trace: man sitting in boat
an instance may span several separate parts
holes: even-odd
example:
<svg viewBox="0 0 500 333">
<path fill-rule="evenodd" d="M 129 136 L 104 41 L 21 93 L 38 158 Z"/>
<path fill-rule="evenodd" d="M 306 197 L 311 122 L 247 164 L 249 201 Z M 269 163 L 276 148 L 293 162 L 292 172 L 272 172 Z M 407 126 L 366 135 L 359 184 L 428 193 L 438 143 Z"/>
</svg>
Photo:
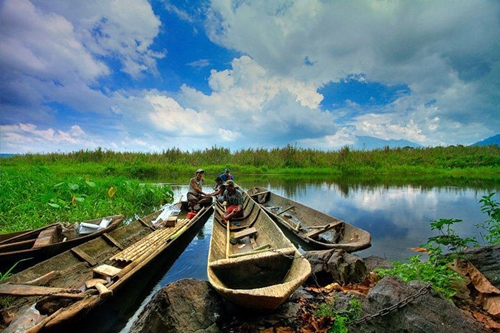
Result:
<svg viewBox="0 0 500 333">
<path fill-rule="evenodd" d="M 212 197 L 203 192 L 202 188 L 204 180 L 203 173 L 204 175 L 204 170 L 199 168 L 196 172 L 196 176 L 190 179 L 189 188 L 187 195 L 188 205 L 191 211 L 199 211 L 202 206 L 210 206 L 212 202 Z"/>
<path fill-rule="evenodd" d="M 235 188 L 234 181 L 228 180 L 223 184 L 226 186 L 226 190 L 224 192 L 223 198 L 226 209 L 223 217 L 222 222 L 229 221 L 233 218 L 242 217 L 243 215 L 243 198 L 241 192 Z"/>
<path fill-rule="evenodd" d="M 209 195 L 214 196 L 222 203 L 224 201 L 223 199 L 223 195 L 226 188 L 222 179 L 220 178 L 222 177 L 217 177 L 215 180 L 216 184 L 214 188 L 215 191 Z"/>
<path fill-rule="evenodd" d="M 230 172 L 229 168 L 226 168 L 224 172 L 224 173 L 221 174 L 220 177 L 221 178 L 223 182 L 225 182 L 229 180 L 233 180 L 234 182 L 234 178 Z"/>
</svg>

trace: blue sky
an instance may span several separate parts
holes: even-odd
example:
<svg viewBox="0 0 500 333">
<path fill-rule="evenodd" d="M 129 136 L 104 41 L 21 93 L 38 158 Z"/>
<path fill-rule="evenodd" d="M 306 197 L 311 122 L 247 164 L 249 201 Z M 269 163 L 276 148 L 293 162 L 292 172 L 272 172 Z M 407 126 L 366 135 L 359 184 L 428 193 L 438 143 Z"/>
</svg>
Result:
<svg viewBox="0 0 500 333">
<path fill-rule="evenodd" d="M 357 147 L 359 137 L 373 137 L 385 140 L 406 140 L 425 146 L 468 145 L 500 132 L 500 2 L 488 0 L 460 1 L 298 1 L 280 0 L 198 1 L 122 0 L 118 1 L 36 0 L 0 0 L 0 153 L 65 152 L 101 148 L 122 151 L 160 152 L 164 149 L 177 148 L 187 151 L 219 146 L 233 149 L 282 147 L 288 144 L 311 149 L 336 150 L 346 145 Z"/>
</svg>

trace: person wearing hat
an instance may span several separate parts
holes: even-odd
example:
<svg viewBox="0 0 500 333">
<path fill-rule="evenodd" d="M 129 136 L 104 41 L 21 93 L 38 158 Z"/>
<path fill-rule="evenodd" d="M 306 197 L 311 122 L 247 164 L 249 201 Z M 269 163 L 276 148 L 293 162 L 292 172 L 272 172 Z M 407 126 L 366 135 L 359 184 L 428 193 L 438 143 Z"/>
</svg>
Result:
<svg viewBox="0 0 500 333">
<path fill-rule="evenodd" d="M 204 179 L 203 174 L 204 176 L 204 170 L 199 168 L 196 172 L 196 176 L 190 179 L 189 188 L 187 195 L 188 205 L 191 211 L 197 211 L 201 209 L 201 206 L 209 206 L 212 202 L 212 198 L 208 195 L 202 190 Z"/>
<path fill-rule="evenodd" d="M 223 196 L 224 204 L 226 207 L 222 220 L 225 222 L 229 221 L 233 218 L 242 217 L 243 215 L 243 198 L 241 192 L 235 188 L 235 184 L 233 180 L 227 180 L 224 184 L 226 187 L 226 189 Z"/>
<path fill-rule="evenodd" d="M 224 172 L 224 173 L 221 174 L 220 177 L 224 183 L 225 182 L 228 180 L 234 180 L 234 178 L 230 172 L 229 168 L 226 168 Z"/>
</svg>

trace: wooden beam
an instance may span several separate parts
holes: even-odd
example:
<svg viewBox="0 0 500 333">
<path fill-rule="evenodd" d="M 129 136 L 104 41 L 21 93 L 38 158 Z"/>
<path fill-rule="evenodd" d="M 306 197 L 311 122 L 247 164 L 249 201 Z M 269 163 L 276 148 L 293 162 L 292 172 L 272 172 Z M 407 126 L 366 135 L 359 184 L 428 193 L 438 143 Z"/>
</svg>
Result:
<svg viewBox="0 0 500 333">
<path fill-rule="evenodd" d="M 39 286 L 35 286 L 19 284 L 6 284 L 0 284 L 0 294 L 4 295 L 21 296 L 34 296 L 57 295 L 59 298 L 62 294 L 65 298 L 69 293 L 70 297 L 78 298 L 82 298 L 85 296 L 81 293 L 70 293 L 75 290 L 64 288 L 59 288 Z"/>
<path fill-rule="evenodd" d="M 293 205 L 289 207 L 288 208 L 276 214 L 278 215 L 278 216 L 291 209 L 295 207 Z"/>
<path fill-rule="evenodd" d="M 71 252 L 79 258 L 89 263 L 91 266 L 95 266 L 97 263 L 97 261 L 91 257 L 82 250 L 81 250 L 77 247 L 75 247 L 71 249 Z"/>
<path fill-rule="evenodd" d="M 251 227 L 238 232 L 235 232 L 234 234 L 234 238 L 238 240 L 247 236 L 254 236 L 257 232 L 256 228 L 255 227 Z"/>
<path fill-rule="evenodd" d="M 124 248 L 121 244 L 109 235 L 108 233 L 104 233 L 102 236 L 113 245 L 120 249 L 121 250 L 125 249 Z"/>
</svg>

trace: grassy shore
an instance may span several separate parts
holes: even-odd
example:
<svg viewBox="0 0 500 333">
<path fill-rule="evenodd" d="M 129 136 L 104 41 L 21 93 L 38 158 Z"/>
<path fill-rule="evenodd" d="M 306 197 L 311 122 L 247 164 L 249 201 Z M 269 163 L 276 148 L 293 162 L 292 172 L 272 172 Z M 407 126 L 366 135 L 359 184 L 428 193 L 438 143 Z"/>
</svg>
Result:
<svg viewBox="0 0 500 333">
<path fill-rule="evenodd" d="M 201 151 L 185 152 L 176 149 L 168 150 L 158 153 L 125 153 L 101 150 L 81 151 L 63 154 L 30 154 L 1 158 L 0 227 L 2 233 L 38 227 L 56 221 L 78 221 L 113 214 L 124 214 L 129 218 L 150 212 L 173 199 L 171 188 L 154 186 L 151 182 L 186 183 L 198 167 L 205 168 L 207 180 L 217 176 L 228 166 L 239 180 L 268 179 L 285 182 L 290 180 L 313 181 L 334 180 L 341 183 L 354 179 L 358 182 L 381 182 L 385 184 L 414 183 L 420 186 L 438 182 L 454 185 L 479 182 L 496 183 L 500 180 L 500 148 L 492 146 L 486 147 L 442 147 L 415 149 L 407 148 L 355 151 L 345 148 L 338 151 L 326 152 L 288 146 L 280 149 L 250 149 L 232 152 L 228 149 L 215 147 Z"/>
</svg>

